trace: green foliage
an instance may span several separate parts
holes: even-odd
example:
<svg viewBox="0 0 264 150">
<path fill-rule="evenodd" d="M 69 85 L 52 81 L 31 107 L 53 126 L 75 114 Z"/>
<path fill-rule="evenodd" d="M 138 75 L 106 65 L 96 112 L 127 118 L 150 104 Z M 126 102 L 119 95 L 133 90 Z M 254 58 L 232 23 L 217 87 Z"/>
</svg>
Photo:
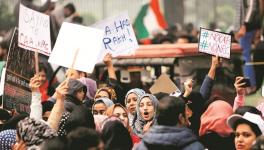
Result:
<svg viewBox="0 0 264 150">
<path fill-rule="evenodd" d="M 8 30 L 15 26 L 15 18 L 13 14 L 12 14 L 8 8 L 7 3 L 6 5 L 6 1 L 0 1 L 0 23 L 1 21 L 0 26 L 0 31 L 3 30 Z"/>
</svg>

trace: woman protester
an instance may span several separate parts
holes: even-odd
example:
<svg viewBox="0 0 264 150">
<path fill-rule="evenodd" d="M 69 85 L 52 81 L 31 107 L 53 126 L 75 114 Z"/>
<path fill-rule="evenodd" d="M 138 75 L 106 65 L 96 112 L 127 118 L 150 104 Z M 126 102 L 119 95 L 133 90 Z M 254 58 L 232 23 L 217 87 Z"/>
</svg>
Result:
<svg viewBox="0 0 264 150">
<path fill-rule="evenodd" d="M 235 114 L 233 115 L 228 118 L 227 123 L 234 131 L 235 133 L 235 138 L 234 143 L 235 141 L 235 146 L 236 150 L 250 150 L 256 139 L 258 137 L 264 133 L 264 122 L 260 115 L 255 114 L 247 112 L 242 116 L 237 114 Z"/>
<path fill-rule="evenodd" d="M 137 102 L 136 109 L 136 115 L 133 121 L 132 128 L 133 128 L 133 132 L 140 138 L 142 138 L 144 134 L 148 131 L 153 124 L 155 124 L 155 120 L 157 107 L 158 105 L 158 101 L 154 95 L 148 94 L 144 94 L 144 95 L 140 97 L 139 101 Z"/>
</svg>

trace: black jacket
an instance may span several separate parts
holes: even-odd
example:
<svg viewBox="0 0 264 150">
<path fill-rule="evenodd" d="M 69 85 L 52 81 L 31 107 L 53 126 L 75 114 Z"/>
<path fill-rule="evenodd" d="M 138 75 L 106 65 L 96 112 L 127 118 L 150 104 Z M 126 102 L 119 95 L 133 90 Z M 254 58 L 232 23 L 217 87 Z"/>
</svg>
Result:
<svg viewBox="0 0 264 150">
<path fill-rule="evenodd" d="M 208 133 L 200 137 L 200 140 L 203 145 L 209 150 L 235 150 L 234 140 L 234 136 L 233 134 L 229 135 L 231 136 L 223 137 L 214 132 L 209 132 L 211 133 Z"/>
<path fill-rule="evenodd" d="M 76 97 L 77 91 L 81 89 L 82 87 L 85 91 L 86 90 L 86 86 L 81 83 L 80 81 L 72 79 L 70 79 L 68 85 L 69 88 L 68 93 L 66 96 L 65 101 L 65 110 L 69 112 L 72 112 L 73 108 L 77 105 L 82 105 L 82 101 L 78 100 Z"/>
</svg>

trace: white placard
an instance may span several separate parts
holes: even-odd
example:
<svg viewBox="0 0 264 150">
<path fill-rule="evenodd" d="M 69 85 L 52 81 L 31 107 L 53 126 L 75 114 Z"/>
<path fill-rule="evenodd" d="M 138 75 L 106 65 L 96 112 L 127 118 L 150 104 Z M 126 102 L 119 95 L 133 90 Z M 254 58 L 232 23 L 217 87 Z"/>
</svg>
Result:
<svg viewBox="0 0 264 150">
<path fill-rule="evenodd" d="M 103 30 L 105 35 L 103 39 L 102 38 L 103 49 L 107 51 L 107 53 L 111 53 L 113 57 L 115 57 L 121 55 L 125 55 L 133 53 L 139 46 L 130 21 L 129 17 L 127 13 L 123 13 L 119 15 L 118 16 L 109 18 L 98 22 L 91 26 L 92 27 L 96 28 L 101 29 Z M 101 54 L 101 55 L 105 55 L 105 52 Z M 102 58 L 102 56 L 101 57 L 98 58 Z"/>
<path fill-rule="evenodd" d="M 221 57 L 230 59 L 231 41 L 231 35 L 224 33 L 210 30 L 202 28 L 200 29 L 199 48 L 199 52 L 205 53 Z"/>
<path fill-rule="evenodd" d="M 19 47 L 21 47 L 28 50 L 37 51 L 45 55 L 49 55 L 51 52 L 50 28 L 50 21 L 49 16 L 38 12 L 28 8 L 20 4 L 19 19 L 19 32 L 18 41 Z"/>
<path fill-rule="evenodd" d="M 102 49 L 101 39 L 103 38 L 104 34 L 103 30 L 96 29 L 75 24 L 64 22 L 61 28 L 56 42 L 48 61 L 51 63 L 69 68 L 70 68 L 81 71 L 90 73 L 92 72 L 97 60 L 99 54 Z"/>
</svg>

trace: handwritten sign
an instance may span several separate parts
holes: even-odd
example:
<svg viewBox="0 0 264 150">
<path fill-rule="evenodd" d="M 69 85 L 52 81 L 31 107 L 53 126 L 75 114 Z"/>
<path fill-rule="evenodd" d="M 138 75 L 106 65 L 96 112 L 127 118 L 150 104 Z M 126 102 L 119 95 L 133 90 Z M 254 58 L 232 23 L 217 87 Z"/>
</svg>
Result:
<svg viewBox="0 0 264 150">
<path fill-rule="evenodd" d="M 28 8 L 20 4 L 19 21 L 19 32 L 18 41 L 19 47 L 21 47 L 28 50 L 37 51 L 45 55 L 49 55 L 51 52 L 50 28 L 50 23 L 49 16 L 38 12 Z"/>
<path fill-rule="evenodd" d="M 75 24 L 64 22 L 61 28 L 54 47 L 48 61 L 51 63 L 69 68 L 85 72 L 91 73 L 93 70 L 97 60 L 99 54 L 102 49 L 101 39 L 103 38 L 104 34 L 103 30 L 96 29 Z"/>
<path fill-rule="evenodd" d="M 200 29 L 199 48 L 199 52 L 205 53 L 218 56 L 221 57 L 230 59 L 231 41 L 231 35 L 224 33 L 213 31 L 206 29 L 202 28 Z"/>
<path fill-rule="evenodd" d="M 115 57 L 116 56 L 128 54 L 133 52 L 139 47 L 131 24 L 130 21 L 129 17 L 127 13 L 122 14 L 115 17 L 109 18 L 99 22 L 98 22 L 91 26 L 95 28 L 102 29 L 104 32 L 104 37 L 102 40 L 103 45 L 103 49 L 110 53 Z"/>
<path fill-rule="evenodd" d="M 31 77 L 33 77 L 34 73 L 35 62 L 34 61 L 34 53 L 33 51 L 29 51 L 22 48 L 18 47 L 18 33 L 17 28 L 14 32 L 12 40 L 9 48 L 9 52 L 7 60 L 6 72 L 5 77 L 4 89 L 3 98 L 4 96 L 3 107 L 6 109 L 15 109 L 18 113 L 24 112 L 29 113 L 30 111 L 31 95 L 31 91 L 29 87 L 29 82 Z"/>
</svg>

